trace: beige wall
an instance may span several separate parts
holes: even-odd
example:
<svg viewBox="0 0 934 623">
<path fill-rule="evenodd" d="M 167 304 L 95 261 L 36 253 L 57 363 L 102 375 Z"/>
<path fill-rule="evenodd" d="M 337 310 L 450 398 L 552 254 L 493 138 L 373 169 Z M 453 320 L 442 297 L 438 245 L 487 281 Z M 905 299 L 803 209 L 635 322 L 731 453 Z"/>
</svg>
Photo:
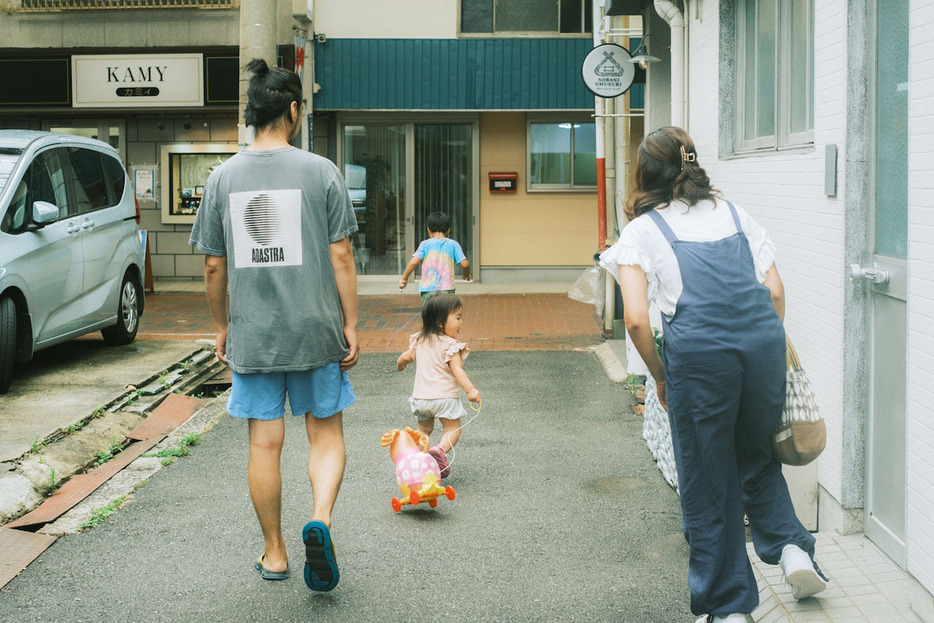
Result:
<svg viewBox="0 0 934 623">
<path fill-rule="evenodd" d="M 514 266 L 583 266 L 592 264 L 592 257 L 597 248 L 597 220 L 596 193 L 574 193 L 526 192 L 526 114 L 522 112 L 481 113 L 480 122 L 480 217 L 481 267 Z M 493 172 L 514 172 L 519 176 L 517 193 L 496 194 L 488 191 L 488 173 Z"/>
<path fill-rule="evenodd" d="M 315 0 L 315 33 L 325 34 L 328 38 L 352 38 L 356 39 L 379 38 L 453 38 L 457 37 L 459 1 L 455 0 L 393 0 L 389 2 L 375 2 L 371 0 Z"/>
</svg>

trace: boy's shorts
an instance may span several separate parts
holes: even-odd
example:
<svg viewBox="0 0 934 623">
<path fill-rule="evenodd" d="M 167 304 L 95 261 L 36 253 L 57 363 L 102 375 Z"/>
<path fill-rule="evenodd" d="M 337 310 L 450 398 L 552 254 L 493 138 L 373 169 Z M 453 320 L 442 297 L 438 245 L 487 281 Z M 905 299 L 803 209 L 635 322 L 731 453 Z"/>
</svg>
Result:
<svg viewBox="0 0 934 623">
<path fill-rule="evenodd" d="M 420 292 L 422 306 L 424 306 L 427 301 L 435 295 L 440 293 L 444 293 L 455 294 L 454 288 L 449 290 L 435 290 Z"/>
<path fill-rule="evenodd" d="M 299 371 L 240 374 L 232 371 L 232 385 L 227 407 L 228 413 L 233 417 L 263 420 L 275 420 L 284 416 L 286 395 L 293 415 L 304 415 L 310 412 L 318 419 L 327 418 L 341 411 L 356 401 L 347 373 L 340 370 L 339 362 L 332 362 L 323 367 L 305 371 Z"/>
<path fill-rule="evenodd" d="M 459 398 L 423 399 L 410 398 L 409 403 L 413 413 L 419 421 L 436 418 L 455 420 L 459 419 L 467 413 Z"/>
</svg>

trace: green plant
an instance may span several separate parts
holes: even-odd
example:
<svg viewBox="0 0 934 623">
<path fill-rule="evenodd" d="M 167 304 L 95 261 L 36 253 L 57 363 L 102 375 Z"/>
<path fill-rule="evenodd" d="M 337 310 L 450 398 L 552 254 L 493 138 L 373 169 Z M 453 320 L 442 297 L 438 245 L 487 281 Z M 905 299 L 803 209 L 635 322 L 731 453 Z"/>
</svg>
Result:
<svg viewBox="0 0 934 623">
<path fill-rule="evenodd" d="M 40 440 L 38 436 L 36 436 L 31 446 L 30 451 L 32 453 L 38 453 L 39 449 L 46 446 L 45 442 Z"/>
<path fill-rule="evenodd" d="M 172 463 L 176 459 L 190 454 L 190 447 L 197 444 L 200 441 L 201 433 L 191 433 L 182 438 L 179 442 L 179 446 L 174 448 L 168 448 L 152 453 L 147 453 L 142 456 L 163 458 L 162 463 L 164 466 Z"/>
<path fill-rule="evenodd" d="M 49 493 L 54 493 L 58 489 L 61 484 L 58 479 L 54 467 L 50 467 L 49 482 L 50 482 Z"/>
<path fill-rule="evenodd" d="M 92 418 L 98 418 L 103 416 L 106 411 L 106 407 L 104 406 L 99 406 L 92 414 Z"/>
<path fill-rule="evenodd" d="M 124 495 L 113 500 L 103 507 L 96 509 L 85 522 L 79 525 L 79 530 L 84 531 L 89 529 L 95 527 L 112 515 L 118 508 L 124 504 L 126 500 Z"/>
<path fill-rule="evenodd" d="M 85 421 L 80 421 L 71 425 L 66 428 L 66 433 L 70 435 L 75 433 L 81 430 L 85 425 Z"/>
<path fill-rule="evenodd" d="M 122 444 L 118 442 L 116 436 L 114 436 L 109 446 L 106 450 L 100 451 L 95 454 L 97 464 L 102 465 L 113 459 L 115 455 L 119 453 L 122 448 Z"/>
<path fill-rule="evenodd" d="M 656 349 L 659 357 L 664 364 L 663 344 L 664 340 L 664 336 L 658 329 L 654 329 L 654 340 Z"/>
</svg>

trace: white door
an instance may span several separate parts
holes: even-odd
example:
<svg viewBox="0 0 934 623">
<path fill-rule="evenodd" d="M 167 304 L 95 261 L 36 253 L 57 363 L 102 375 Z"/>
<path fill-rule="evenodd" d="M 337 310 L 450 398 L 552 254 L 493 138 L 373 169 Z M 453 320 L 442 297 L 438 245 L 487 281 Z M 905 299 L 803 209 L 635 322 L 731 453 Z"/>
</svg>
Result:
<svg viewBox="0 0 934 623">
<path fill-rule="evenodd" d="M 866 534 L 900 565 L 905 566 L 906 434 L 906 370 L 908 163 L 908 0 L 877 2 L 875 44 L 874 132 L 873 165 L 874 196 L 870 243 L 857 278 L 864 282 L 869 295 L 869 377 L 868 390 Z"/>
</svg>

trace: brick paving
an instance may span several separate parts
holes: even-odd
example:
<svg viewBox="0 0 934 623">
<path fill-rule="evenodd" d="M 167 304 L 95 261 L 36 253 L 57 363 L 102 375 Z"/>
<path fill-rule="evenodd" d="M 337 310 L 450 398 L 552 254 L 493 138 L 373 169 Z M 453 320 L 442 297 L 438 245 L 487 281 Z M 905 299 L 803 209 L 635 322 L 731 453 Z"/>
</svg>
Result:
<svg viewBox="0 0 934 623">
<path fill-rule="evenodd" d="M 555 350 L 568 350 L 596 345 L 603 341 L 599 315 L 595 315 L 593 307 L 570 299 L 564 294 L 550 293 L 525 294 L 483 294 L 463 295 L 465 322 L 460 336 L 474 351 Z M 420 299 L 416 293 L 381 295 L 364 295 L 359 297 L 359 341 L 363 352 L 400 352 L 406 348 L 409 335 L 420 330 Z M 209 339 L 214 337 L 213 325 L 205 295 L 201 293 L 159 293 L 148 295 L 137 339 Z"/>
</svg>

